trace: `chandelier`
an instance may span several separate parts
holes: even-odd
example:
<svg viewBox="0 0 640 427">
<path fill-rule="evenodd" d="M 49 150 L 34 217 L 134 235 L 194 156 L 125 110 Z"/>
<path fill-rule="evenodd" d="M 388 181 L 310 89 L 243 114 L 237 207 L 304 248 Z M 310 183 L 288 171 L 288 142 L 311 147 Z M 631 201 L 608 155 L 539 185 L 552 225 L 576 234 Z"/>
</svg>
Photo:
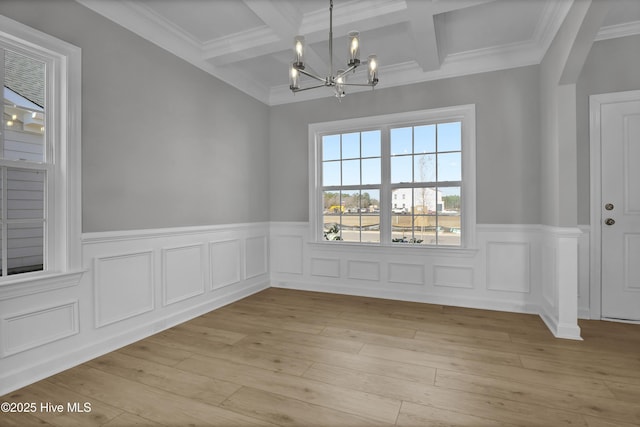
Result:
<svg viewBox="0 0 640 427">
<path fill-rule="evenodd" d="M 334 76 L 333 69 L 333 33 L 332 29 L 333 21 L 333 0 L 330 0 L 329 15 L 329 76 L 324 77 L 318 76 L 305 70 L 304 54 L 305 46 L 305 40 L 304 36 L 296 36 L 294 40 L 294 59 L 290 69 L 289 78 L 290 88 L 293 93 L 323 87 L 333 88 L 336 97 L 340 99 L 346 95 L 345 86 L 367 86 L 372 88 L 376 86 L 378 82 L 378 64 L 376 55 L 369 55 L 366 61 L 360 61 L 359 34 L 356 30 L 348 33 L 349 41 L 349 58 L 346 69 L 339 69 Z M 347 83 L 347 75 L 352 72 L 355 73 L 356 68 L 362 65 L 368 65 L 368 75 L 366 83 Z M 312 86 L 303 88 L 300 87 L 300 75 L 302 74 L 311 78 L 321 83 Z"/>
</svg>

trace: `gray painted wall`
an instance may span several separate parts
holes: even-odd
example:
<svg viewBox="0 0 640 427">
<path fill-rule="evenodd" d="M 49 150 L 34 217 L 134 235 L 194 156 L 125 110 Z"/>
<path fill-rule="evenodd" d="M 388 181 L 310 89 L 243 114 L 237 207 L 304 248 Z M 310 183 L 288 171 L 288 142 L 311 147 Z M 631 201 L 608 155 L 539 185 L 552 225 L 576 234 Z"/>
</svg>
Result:
<svg viewBox="0 0 640 427">
<path fill-rule="evenodd" d="M 309 220 L 308 203 L 308 123 L 467 104 L 476 104 L 477 148 L 477 222 L 487 224 L 540 224 L 540 152 L 539 85 L 538 66 L 526 67 L 384 89 L 348 95 L 340 103 L 328 93 L 327 98 L 271 107 L 270 128 L 270 167 L 271 221 L 305 221 Z M 381 74 L 382 86 L 385 78 Z"/>
<path fill-rule="evenodd" d="M 632 90 L 640 90 L 640 35 L 621 38 L 601 41 L 594 43 L 577 83 L 577 138 L 578 176 L 578 224 L 590 224 L 590 174 L 589 95 Z"/>
<path fill-rule="evenodd" d="M 349 95 L 339 104 L 331 97 L 270 108 L 70 0 L 2 0 L 0 13 L 83 48 L 83 232 L 266 221 L 308 221 L 308 154 L 307 127 L 309 123 L 471 103 L 477 104 L 477 182 L 479 223 L 541 224 L 541 169 L 538 65 L 522 68 L 384 89 Z M 589 125 L 588 96 L 592 94 L 640 89 L 640 35 L 594 43 L 577 85 L 578 224 L 589 224 Z"/>
<path fill-rule="evenodd" d="M 123 230 L 267 221 L 269 217 L 268 107 L 252 98 L 71 0 L 1 0 L 0 7 L 1 14 L 80 47 L 83 55 L 82 162 L 83 232 Z"/>
</svg>

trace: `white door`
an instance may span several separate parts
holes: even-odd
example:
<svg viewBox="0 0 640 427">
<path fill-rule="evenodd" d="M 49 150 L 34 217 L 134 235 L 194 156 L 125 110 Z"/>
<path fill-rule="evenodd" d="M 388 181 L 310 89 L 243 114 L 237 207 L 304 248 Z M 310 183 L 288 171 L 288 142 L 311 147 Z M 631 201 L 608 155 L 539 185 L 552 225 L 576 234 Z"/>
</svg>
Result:
<svg viewBox="0 0 640 427">
<path fill-rule="evenodd" d="M 633 100 L 601 104 L 601 230 L 601 314 L 603 318 L 640 321 L 640 97 Z"/>
</svg>

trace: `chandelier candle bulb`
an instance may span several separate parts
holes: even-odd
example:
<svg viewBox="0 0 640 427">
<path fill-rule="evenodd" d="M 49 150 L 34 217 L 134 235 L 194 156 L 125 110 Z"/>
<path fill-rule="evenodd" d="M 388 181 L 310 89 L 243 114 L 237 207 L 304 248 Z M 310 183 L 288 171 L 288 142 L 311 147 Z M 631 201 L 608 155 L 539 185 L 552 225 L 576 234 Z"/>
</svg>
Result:
<svg viewBox="0 0 640 427">
<path fill-rule="evenodd" d="M 368 74 L 368 83 L 373 86 L 377 84 L 378 80 L 378 67 L 377 56 L 375 55 L 370 55 L 368 58 L 369 73 Z"/>
<path fill-rule="evenodd" d="M 305 36 L 296 36 L 294 40 L 294 67 L 300 69 L 304 69 L 304 52 Z"/>
<path fill-rule="evenodd" d="M 345 70 L 341 70 L 343 69 L 337 71 L 337 76 L 335 80 L 335 84 L 336 96 L 337 98 L 341 98 L 345 96 L 346 94 L 344 88 L 345 83 L 346 85 L 346 79 Z"/>
<path fill-rule="evenodd" d="M 290 88 L 291 90 L 295 90 L 299 89 L 299 74 L 294 63 L 294 65 L 291 66 L 290 71 Z"/>
<path fill-rule="evenodd" d="M 349 46 L 349 60 L 348 65 L 353 66 L 360 63 L 359 55 L 360 57 L 359 40 L 359 31 L 353 31 L 348 33 L 349 41 L 350 39 Z"/>
</svg>

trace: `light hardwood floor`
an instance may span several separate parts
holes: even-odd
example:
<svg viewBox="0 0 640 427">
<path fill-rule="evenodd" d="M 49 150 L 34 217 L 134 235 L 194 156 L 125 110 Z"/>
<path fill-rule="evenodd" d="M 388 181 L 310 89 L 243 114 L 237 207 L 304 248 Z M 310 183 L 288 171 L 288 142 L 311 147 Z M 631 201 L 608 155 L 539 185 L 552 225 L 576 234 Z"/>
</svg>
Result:
<svg viewBox="0 0 640 427">
<path fill-rule="evenodd" d="M 584 342 L 554 339 L 538 316 L 277 289 L 267 290 L 0 398 L 0 402 L 91 403 L 91 413 L 68 413 L 0 414 L 1 426 L 57 425 L 62 426 L 377 426 L 560 426 L 619 427 L 640 425 L 640 326 L 596 321 L 580 321 Z"/>
</svg>

